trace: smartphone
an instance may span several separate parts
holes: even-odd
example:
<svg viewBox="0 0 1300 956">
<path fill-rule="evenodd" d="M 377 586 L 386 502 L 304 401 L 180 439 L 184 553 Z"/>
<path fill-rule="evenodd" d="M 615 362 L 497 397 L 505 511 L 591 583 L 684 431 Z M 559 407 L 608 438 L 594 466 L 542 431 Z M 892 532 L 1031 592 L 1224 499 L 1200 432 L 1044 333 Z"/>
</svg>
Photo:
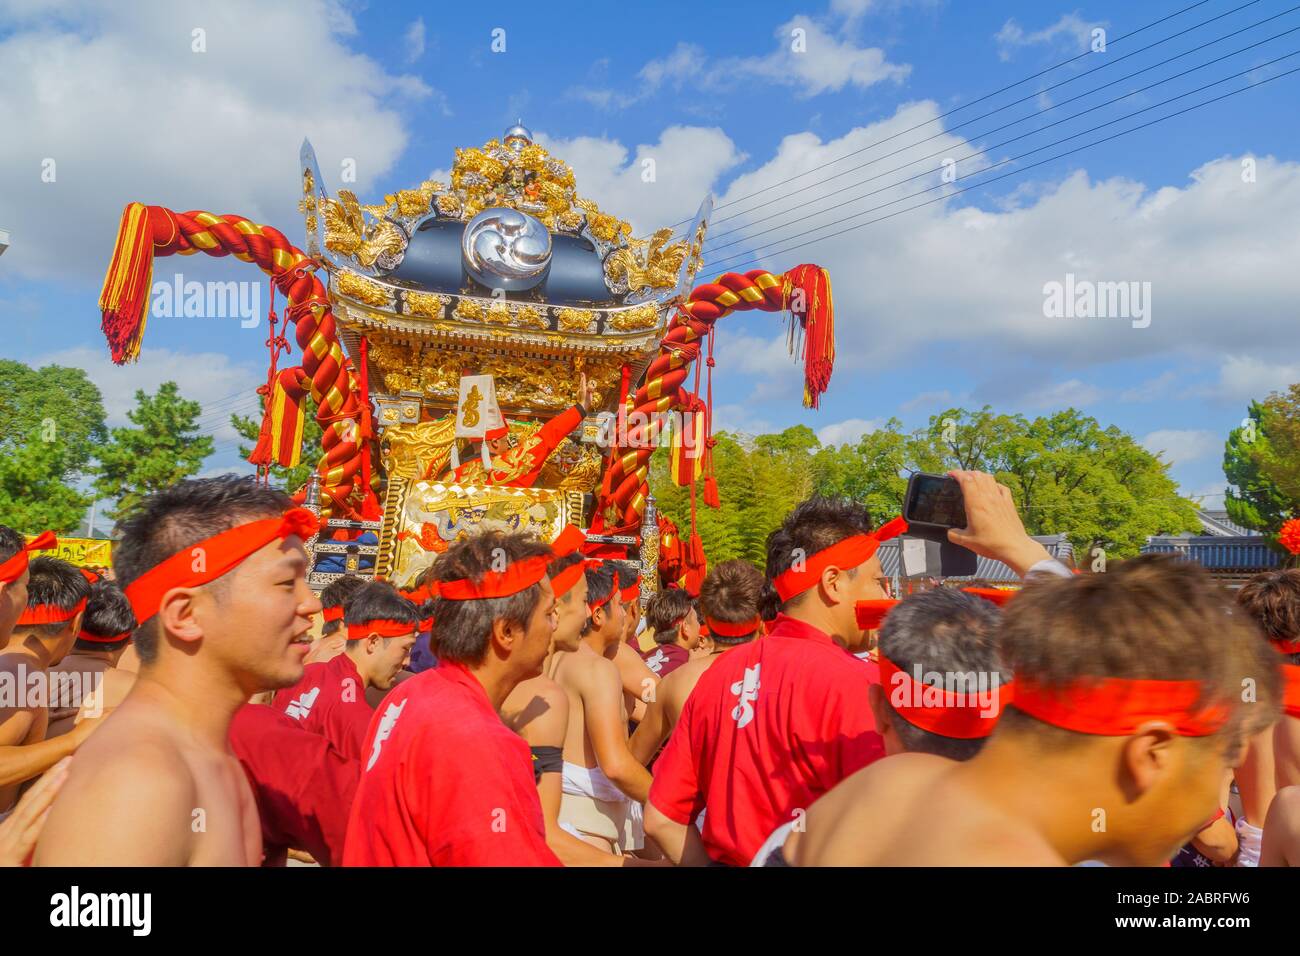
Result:
<svg viewBox="0 0 1300 956">
<path fill-rule="evenodd" d="M 963 495 L 958 481 L 950 476 L 924 473 L 915 473 L 910 477 L 905 498 L 903 516 L 909 525 L 943 528 L 964 528 L 967 524 Z"/>
</svg>

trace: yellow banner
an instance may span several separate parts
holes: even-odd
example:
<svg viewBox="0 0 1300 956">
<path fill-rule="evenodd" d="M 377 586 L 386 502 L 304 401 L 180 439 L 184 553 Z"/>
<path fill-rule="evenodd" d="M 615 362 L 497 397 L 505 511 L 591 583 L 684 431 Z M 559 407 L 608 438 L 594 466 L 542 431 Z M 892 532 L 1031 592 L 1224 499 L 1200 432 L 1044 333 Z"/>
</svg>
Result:
<svg viewBox="0 0 1300 956">
<path fill-rule="evenodd" d="M 56 557 L 79 567 L 111 567 L 111 541 L 103 539 L 70 538 L 59 536 L 56 548 L 33 552 L 33 556 L 40 555 Z M 28 536 L 29 543 L 33 536 Z"/>
</svg>

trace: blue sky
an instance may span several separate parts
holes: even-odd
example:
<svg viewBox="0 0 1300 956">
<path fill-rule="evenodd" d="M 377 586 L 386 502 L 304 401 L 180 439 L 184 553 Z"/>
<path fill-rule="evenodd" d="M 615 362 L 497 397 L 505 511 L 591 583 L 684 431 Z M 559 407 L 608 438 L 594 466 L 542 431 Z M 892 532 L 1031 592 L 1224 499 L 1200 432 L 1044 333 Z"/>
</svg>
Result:
<svg viewBox="0 0 1300 956">
<path fill-rule="evenodd" d="M 829 239 L 834 220 L 940 183 L 938 159 L 951 154 L 964 174 L 1103 122 L 1115 125 L 1024 161 L 1030 162 L 1299 65 L 1300 56 L 1269 67 L 1264 62 L 1300 49 L 1299 30 L 1015 144 L 989 146 L 1300 25 L 1285 0 L 1211 0 L 1133 37 L 1116 38 L 1188 6 L 1192 1 L 1065 4 L 944 0 L 834 0 L 830 4 L 716 3 L 434 5 L 409 3 L 146 3 L 117 5 L 0 0 L 0 129 L 17 133 L 0 142 L 0 226 L 14 235 L 0 263 L 0 312 L 6 357 L 86 366 L 120 422 L 134 388 L 173 378 L 205 407 L 220 443 L 209 469 L 237 463 L 224 411 L 252 406 L 251 389 L 264 379 L 265 328 L 241 329 L 236 319 L 152 319 L 140 365 L 119 370 L 108 365 L 95 302 L 121 207 L 127 200 L 248 215 L 303 240 L 296 204 L 298 142 L 311 138 L 331 189 L 343 160 L 355 160 L 363 203 L 449 168 L 454 147 L 479 145 L 519 118 L 576 171 L 579 190 L 647 232 L 686 217 L 709 190 L 722 202 L 714 235 L 750 221 L 722 217 L 762 203 L 752 234 L 802 215 L 810 218 L 714 253 L 728 267 L 784 269 L 805 260 L 829 266 L 835 286 L 840 353 L 835 380 L 820 412 L 800 408 L 799 374 L 774 315 L 734 315 L 721 322 L 715 387 L 719 426 L 762 432 L 803 421 L 829 440 L 847 440 L 893 416 L 912 428 L 950 404 L 1040 414 L 1071 404 L 1165 452 L 1186 494 L 1221 492 L 1222 439 L 1254 398 L 1300 379 L 1300 350 L 1293 335 L 1300 246 L 1300 73 L 1000 181 Z M 1151 324 L 1139 328 L 1125 318 L 1068 319 L 1043 316 L 1044 285 L 1072 275 L 1083 281 L 1151 283 Z M 249 265 L 197 258 L 158 260 L 154 278 L 251 279 Z M 1109 48 L 970 107 L 972 101 L 1087 50 L 1094 29 L 1105 29 Z M 1243 70 L 1248 76 L 1124 122 L 1125 115 Z M 1183 57 L 1071 104 L 1062 101 L 1181 53 Z M 817 203 L 807 201 L 915 159 L 916 165 Z M 1193 30 L 1091 76 L 1084 73 L 1189 27 Z M 807 246 L 782 253 L 780 238 L 818 226 Z M 784 180 L 859 149 L 861 155 L 785 184 Z M 874 158 L 875 164 L 820 186 L 818 180 Z M 885 186 L 880 194 L 825 212 L 832 203 Z M 656 182 L 639 177 L 644 158 L 656 160 Z M 982 115 L 1023 96 L 1028 101 L 981 120 Z M 55 160 L 55 181 L 41 180 L 44 160 Z M 491 49 L 496 29 L 504 30 L 505 52 Z M 1197 53 L 1194 46 L 1243 30 Z M 757 200 L 734 201 L 770 185 Z M 790 49 L 800 29 L 806 50 Z"/>
</svg>

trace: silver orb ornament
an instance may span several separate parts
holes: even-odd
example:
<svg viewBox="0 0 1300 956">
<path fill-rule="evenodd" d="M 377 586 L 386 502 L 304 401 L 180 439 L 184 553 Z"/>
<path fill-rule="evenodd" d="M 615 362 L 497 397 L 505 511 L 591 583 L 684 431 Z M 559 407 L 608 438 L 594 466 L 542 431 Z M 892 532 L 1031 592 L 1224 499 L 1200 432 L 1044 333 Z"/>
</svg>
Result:
<svg viewBox="0 0 1300 956">
<path fill-rule="evenodd" d="M 552 251 L 551 235 L 546 226 L 533 216 L 505 207 L 490 207 L 475 215 L 465 227 L 462 238 L 462 252 L 465 268 L 471 277 L 488 288 L 509 291 L 521 291 L 533 288 L 543 281 L 549 269 Z"/>
<path fill-rule="evenodd" d="M 506 130 L 502 140 L 503 144 L 517 150 L 533 142 L 533 136 L 530 130 L 519 121 L 513 126 Z"/>
</svg>

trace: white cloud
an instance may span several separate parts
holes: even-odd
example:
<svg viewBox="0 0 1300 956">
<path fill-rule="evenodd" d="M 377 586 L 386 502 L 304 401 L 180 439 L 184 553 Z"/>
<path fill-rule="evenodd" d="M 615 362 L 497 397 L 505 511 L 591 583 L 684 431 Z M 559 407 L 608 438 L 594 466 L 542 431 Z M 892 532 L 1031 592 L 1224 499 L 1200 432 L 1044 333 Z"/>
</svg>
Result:
<svg viewBox="0 0 1300 956">
<path fill-rule="evenodd" d="M 423 18 L 418 18 L 408 26 L 403 38 L 407 63 L 414 63 L 422 57 L 425 51 L 426 43 L 426 32 Z"/>
<path fill-rule="evenodd" d="M 1023 402 L 1031 407 L 1056 409 L 1068 407 L 1081 408 L 1097 402 L 1103 397 L 1103 393 L 1099 388 L 1077 379 L 1071 379 L 1063 382 L 1055 383 L 1034 389 L 1023 396 Z"/>
<path fill-rule="evenodd" d="M 946 403 L 950 403 L 953 399 L 952 393 L 946 389 L 942 390 L 923 392 L 900 405 L 900 410 L 906 412 L 926 407 L 937 407 Z"/>
<path fill-rule="evenodd" d="M 878 429 L 881 424 L 879 420 L 867 420 L 852 418 L 840 422 L 825 426 L 817 431 L 817 437 L 823 446 L 854 444 L 864 435 Z"/>
<path fill-rule="evenodd" d="M 639 236 L 671 223 L 693 217 L 701 201 L 709 193 L 720 175 L 743 161 L 745 157 L 722 129 L 671 125 L 662 132 L 657 143 L 637 145 L 632 152 L 618 141 L 598 137 L 554 138 L 538 131 L 535 135 L 540 144 L 573 167 L 579 195 L 596 201 L 601 209 L 630 221 Z M 645 181 L 652 168 L 653 181 Z"/>
<path fill-rule="evenodd" d="M 713 411 L 712 426 L 714 432 L 726 431 L 734 434 L 755 435 L 774 433 L 777 429 L 770 421 L 762 417 L 755 415 L 751 406 L 740 404 L 717 404 Z"/>
<path fill-rule="evenodd" d="M 204 407 L 199 420 L 203 434 L 211 435 L 219 442 L 232 442 L 240 437 L 229 424 L 230 414 L 235 413 L 257 417 L 259 406 L 255 390 L 265 382 L 265 372 L 234 363 L 225 353 L 189 353 L 160 349 L 143 348 L 138 363 L 120 367 L 112 363 L 105 348 L 76 347 L 46 354 L 26 363 L 35 368 L 53 364 L 82 368 L 102 393 L 109 427 L 130 425 L 126 414 L 136 406 L 135 394 L 138 389 L 152 394 L 165 381 L 175 381 L 183 398 L 199 402 Z"/>
<path fill-rule="evenodd" d="M 1172 371 L 1166 371 L 1155 377 L 1144 381 L 1133 387 L 1124 390 L 1119 397 L 1121 401 L 1134 403 L 1154 401 L 1166 397 L 1171 387 L 1177 379 L 1177 374 Z"/>
<path fill-rule="evenodd" d="M 1245 402 L 1251 399 L 1262 400 L 1271 393 L 1285 391 L 1291 384 L 1300 382 L 1300 364 L 1280 364 L 1247 355 L 1227 355 L 1221 364 L 1217 384 L 1201 391 L 1225 400 Z"/>
<path fill-rule="evenodd" d="M 1174 430 L 1155 430 L 1141 439 L 1140 444 L 1154 454 L 1163 454 L 1164 460 L 1174 464 L 1182 464 L 1197 460 L 1213 453 L 1221 451 L 1223 446 L 1223 436 L 1207 430 Z"/>
<path fill-rule="evenodd" d="M 165 3 L 62 3 L 54 16 L 48 4 L 0 4 L 0 63 L 4 64 L 0 106 L 0 180 L 8 185 L 4 224 L 13 233 L 13 246 L 4 256 L 5 269 L 23 276 L 99 283 L 123 205 L 128 201 L 241 214 L 273 224 L 300 242 L 298 148 L 305 135 L 314 142 L 328 186 L 334 187 L 343 157 L 355 159 L 361 194 L 389 170 L 406 145 L 407 134 L 396 107 L 404 99 L 440 100 L 419 78 L 389 73 L 380 62 L 351 51 L 344 42 L 356 29 L 345 9 L 333 0 L 280 4 L 235 0 L 216 5 L 183 0 Z M 202 29 L 207 52 L 193 52 L 192 30 Z M 54 161 L 55 182 L 41 180 L 46 159 Z"/>
<path fill-rule="evenodd" d="M 1105 26 L 1107 21 L 1085 21 L 1076 12 L 1062 15 L 1055 23 L 1041 30 L 1027 32 L 1013 18 L 1009 18 L 995 37 L 999 50 L 999 57 L 1004 61 L 1010 60 L 1015 49 L 1037 45 L 1045 45 L 1064 48 L 1071 52 L 1082 52 L 1090 48 L 1092 29 Z"/>
<path fill-rule="evenodd" d="M 624 92 L 608 88 L 576 87 L 570 93 L 602 109 L 623 109 L 654 96 L 666 88 L 678 91 L 689 88 L 711 92 L 723 92 L 743 88 L 756 82 L 795 88 L 796 96 L 809 97 L 850 87 L 862 90 L 883 82 L 900 83 L 910 75 L 910 65 L 890 63 L 882 48 L 859 46 L 849 35 L 869 4 L 856 0 L 839 3 L 836 12 L 845 19 L 841 29 L 833 31 L 804 14 L 797 15 L 773 31 L 774 49 L 760 56 L 712 58 L 699 44 L 680 42 L 667 56 L 647 62 L 638 73 L 636 90 Z"/>
</svg>

